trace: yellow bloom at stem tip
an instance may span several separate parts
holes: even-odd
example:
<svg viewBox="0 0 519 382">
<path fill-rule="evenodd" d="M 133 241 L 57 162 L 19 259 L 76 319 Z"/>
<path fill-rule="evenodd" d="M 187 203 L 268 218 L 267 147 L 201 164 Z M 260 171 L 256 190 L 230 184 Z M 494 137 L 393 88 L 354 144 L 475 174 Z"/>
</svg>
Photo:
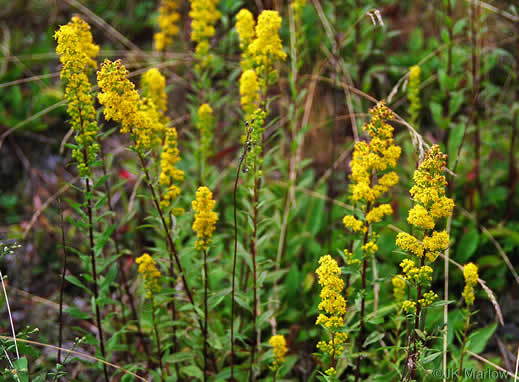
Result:
<svg viewBox="0 0 519 382">
<path fill-rule="evenodd" d="M 406 282 L 404 276 L 400 275 L 398 275 L 392 278 L 393 292 L 394 296 L 397 301 L 398 302 L 402 302 L 404 298 L 405 294 Z"/>
<path fill-rule="evenodd" d="M 198 110 L 198 114 L 197 127 L 200 133 L 200 150 L 206 157 L 210 155 L 211 151 L 211 143 L 213 135 L 214 124 L 214 120 L 213 111 L 209 104 L 205 103 L 200 106 Z"/>
<path fill-rule="evenodd" d="M 184 178 L 184 172 L 176 167 L 175 164 L 180 161 L 177 139 L 177 130 L 173 127 L 171 127 L 166 130 L 166 136 L 160 159 L 161 172 L 159 178 L 159 182 L 161 186 L 165 187 L 166 191 L 163 193 L 161 203 L 160 202 L 162 208 L 166 208 L 170 206 L 172 201 L 178 198 L 181 192 L 180 187 L 173 182 L 181 182 Z M 175 209 L 172 211 L 175 216 L 183 214 L 183 209 Z"/>
<path fill-rule="evenodd" d="M 155 68 L 151 68 L 142 75 L 141 80 L 142 95 L 151 99 L 159 111 L 164 114 L 167 110 L 167 96 L 165 90 L 166 85 L 166 81 L 165 77 L 161 74 L 159 70 Z"/>
<path fill-rule="evenodd" d="M 190 0 L 191 6 L 189 15 L 192 19 L 191 24 L 191 40 L 197 43 L 195 51 L 196 57 L 200 59 L 203 67 L 211 60 L 211 56 L 209 54 L 209 39 L 215 35 L 215 23 L 220 19 L 221 15 L 216 8 L 219 0 Z"/>
<path fill-rule="evenodd" d="M 245 119 L 249 119 L 252 114 L 256 109 L 258 105 L 260 97 L 260 89 L 256 73 L 253 69 L 248 69 L 241 74 L 240 79 L 240 103 L 242 107 L 245 114 Z"/>
<path fill-rule="evenodd" d="M 275 358 L 272 366 L 276 369 L 285 361 L 285 356 L 287 352 L 286 340 L 283 335 L 273 335 L 269 340 L 269 344 L 273 347 L 273 351 Z"/>
<path fill-rule="evenodd" d="M 144 97 L 141 98 L 134 85 L 128 78 L 128 72 L 120 60 L 113 62 L 107 59 L 101 66 L 101 68 L 97 73 L 98 84 L 101 89 L 98 98 L 100 103 L 105 106 L 104 113 L 106 119 L 115 121 L 121 123 L 122 126 L 121 133 L 131 133 L 135 140 L 137 148 L 143 148 L 147 149 L 160 143 L 161 139 L 160 137 L 164 131 L 164 124 L 160 119 L 161 116 L 156 105 L 152 102 L 150 98 Z"/>
<path fill-rule="evenodd" d="M 462 295 L 464 298 L 466 303 L 469 307 L 473 304 L 475 299 L 474 290 L 474 286 L 477 284 L 479 276 L 478 275 L 478 268 L 474 263 L 469 263 L 464 266 L 463 270 L 465 281 L 465 286 Z"/>
<path fill-rule="evenodd" d="M 213 211 L 215 204 L 212 193 L 207 187 L 203 186 L 198 188 L 196 195 L 196 199 L 191 203 L 195 212 L 195 220 L 192 226 L 192 228 L 197 234 L 196 248 L 200 250 L 207 250 L 211 238 L 215 229 L 215 225 L 219 215 Z"/>
<path fill-rule="evenodd" d="M 162 0 L 159 9 L 158 24 L 161 31 L 154 35 L 154 40 L 155 48 L 159 51 L 164 51 L 167 47 L 173 43 L 173 37 L 177 35 L 180 30 L 177 24 L 180 19 L 180 15 L 177 10 L 179 5 L 177 0 Z"/>
<path fill-rule="evenodd" d="M 147 293 L 146 297 L 150 298 L 156 293 L 160 291 L 160 287 L 159 283 L 161 274 L 156 265 L 156 263 L 148 253 L 144 253 L 143 255 L 136 259 L 136 262 L 139 266 L 138 271 L 142 276 L 144 280 L 145 286 Z"/>
<path fill-rule="evenodd" d="M 255 31 L 256 33 L 256 38 L 249 46 L 249 50 L 251 54 L 255 58 L 257 65 L 265 65 L 278 60 L 283 60 L 286 58 L 286 54 L 283 50 L 282 42 L 279 36 L 279 28 L 280 30 L 282 20 L 277 11 L 269 10 L 264 10 L 259 16 Z"/>
<path fill-rule="evenodd" d="M 344 282 L 340 276 L 341 271 L 336 261 L 329 255 L 325 255 L 320 258 L 319 262 L 320 266 L 316 270 L 319 279 L 319 283 L 322 287 L 320 295 L 321 301 L 318 307 L 321 312 L 316 321 L 316 325 L 323 325 L 329 330 L 331 338 L 327 341 L 318 341 L 317 348 L 321 351 L 335 357 L 342 353 L 344 349 L 344 344 L 348 338 L 348 334 L 340 331 L 344 325 L 344 316 L 346 312 L 346 301 L 342 294 L 344 287 Z"/>
<path fill-rule="evenodd" d="M 255 22 L 253 14 L 249 10 L 245 9 L 241 9 L 236 17 L 236 28 L 239 37 L 240 47 L 242 50 L 246 50 L 255 37 Z"/>
<path fill-rule="evenodd" d="M 69 23 L 60 27 L 54 36 L 57 42 L 56 53 L 60 56 L 60 60 L 63 65 L 60 75 L 65 84 L 65 97 L 68 102 L 67 111 L 71 119 L 71 127 L 76 132 L 75 139 L 78 147 L 73 150 L 73 157 L 77 162 L 80 176 L 87 177 L 90 172 L 90 164 L 95 161 L 99 147 L 97 140 L 99 130 L 96 120 L 96 115 L 94 105 L 94 99 L 91 93 L 91 86 L 88 76 L 88 71 L 98 66 L 93 58 L 99 53 L 99 47 L 94 44 L 89 25 L 78 17 L 73 17 Z"/>
</svg>

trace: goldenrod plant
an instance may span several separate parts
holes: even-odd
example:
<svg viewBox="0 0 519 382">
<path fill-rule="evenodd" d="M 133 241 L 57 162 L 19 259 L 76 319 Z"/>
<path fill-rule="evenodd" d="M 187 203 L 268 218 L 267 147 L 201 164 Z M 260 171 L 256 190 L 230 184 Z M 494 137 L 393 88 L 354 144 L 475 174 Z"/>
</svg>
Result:
<svg viewBox="0 0 519 382">
<path fill-rule="evenodd" d="M 209 317 L 208 304 L 209 278 L 207 254 L 218 216 L 213 210 L 215 205 L 211 191 L 207 187 L 203 186 L 198 188 L 196 195 L 196 199 L 192 202 L 192 206 L 195 212 L 195 220 L 192 227 L 197 235 L 196 248 L 203 252 L 204 282 L 204 328 L 203 330 L 204 344 L 203 352 L 204 356 L 204 381 L 207 381 L 208 375 L 208 356 L 209 336 L 208 327 Z"/>
<path fill-rule="evenodd" d="M 73 17 L 69 23 L 60 27 L 54 36 L 57 42 L 56 53 L 60 56 L 60 60 L 63 64 L 60 75 L 66 86 L 65 95 L 68 102 L 67 111 L 71 118 L 71 127 L 75 133 L 76 145 L 73 149 L 73 157 L 77 162 L 78 171 L 85 183 L 84 195 L 85 199 L 84 206 L 86 213 L 85 227 L 88 228 L 90 264 L 93 300 L 99 339 L 99 347 L 102 358 L 106 357 L 104 334 L 102 320 L 101 306 L 98 301 L 99 295 L 97 260 L 99 253 L 99 243 L 97 249 L 94 234 L 94 211 L 93 194 L 95 187 L 93 169 L 99 150 L 97 139 L 99 132 L 94 105 L 94 99 L 91 93 L 91 86 L 88 76 L 89 72 L 96 68 L 97 64 L 94 59 L 99 51 L 99 47 L 93 41 L 89 25 L 78 17 Z M 109 380 L 108 368 L 103 364 L 105 382 Z"/>
<path fill-rule="evenodd" d="M 160 371 L 162 381 L 165 381 L 165 372 L 162 361 L 162 351 L 161 347 L 160 336 L 156 314 L 155 296 L 161 289 L 160 283 L 161 277 L 160 271 L 158 269 L 156 263 L 148 253 L 145 253 L 136 259 L 136 263 L 138 266 L 138 271 L 141 275 L 144 281 L 144 288 L 146 292 L 146 298 L 150 299 L 151 303 L 152 322 L 154 333 L 157 349 L 157 355 Z"/>
<path fill-rule="evenodd" d="M 413 185 L 410 190 L 414 205 L 409 211 L 407 221 L 413 227 L 412 234 L 401 232 L 396 237 L 396 245 L 409 255 L 400 264 L 403 273 L 401 277 L 406 283 L 408 287 L 407 299 L 402 302 L 402 310 L 409 315 L 414 323 L 408 330 L 407 355 L 403 377 L 407 380 L 411 380 L 415 378 L 418 363 L 424 337 L 419 335 L 424 329 L 425 310 L 439 297 L 431 288 L 434 263 L 440 253 L 449 247 L 449 235 L 446 230 L 441 229 L 442 219 L 449 217 L 454 207 L 454 201 L 446 196 L 446 189 L 447 183 L 444 173 L 447 156 L 441 152 L 439 146 L 435 145 L 428 150 L 423 161 L 413 175 Z"/>
<path fill-rule="evenodd" d="M 317 347 L 320 351 L 329 357 L 329 367 L 325 370 L 325 374 L 335 379 L 337 372 L 337 362 L 344 350 L 344 344 L 349 336 L 344 330 L 344 316 L 346 313 L 346 301 L 342 295 L 344 287 L 344 282 L 341 277 L 341 270 L 336 261 L 329 255 L 325 255 L 318 260 L 320 265 L 316 270 L 321 288 L 320 298 L 321 298 L 318 309 L 324 313 L 320 313 L 316 321 L 316 325 L 322 325 L 327 329 L 329 340 L 322 340 L 318 342 Z"/>
<path fill-rule="evenodd" d="M 361 354 L 365 336 L 366 292 L 368 283 L 368 266 L 378 250 L 377 240 L 378 236 L 377 229 L 384 217 L 392 214 L 393 210 L 390 204 L 384 202 L 383 198 L 394 185 L 398 183 L 399 177 L 394 170 L 401 153 L 401 148 L 394 143 L 393 128 L 389 123 L 393 117 L 392 111 L 386 106 L 384 102 L 380 102 L 370 110 L 371 121 L 362 128 L 370 135 L 370 142 L 360 141 L 355 144 L 352 159 L 350 163 L 351 173 L 351 181 L 350 185 L 351 199 L 359 209 L 359 216 L 347 215 L 343 217 L 343 224 L 354 236 L 359 245 L 361 254 L 360 259 L 354 258 L 353 249 L 353 241 L 350 250 L 345 249 L 344 254 L 348 264 L 353 267 L 360 267 L 361 286 L 359 290 L 360 300 L 360 325 L 356 343 L 357 352 Z M 361 355 L 357 355 L 355 377 L 357 381 L 360 377 Z"/>
</svg>

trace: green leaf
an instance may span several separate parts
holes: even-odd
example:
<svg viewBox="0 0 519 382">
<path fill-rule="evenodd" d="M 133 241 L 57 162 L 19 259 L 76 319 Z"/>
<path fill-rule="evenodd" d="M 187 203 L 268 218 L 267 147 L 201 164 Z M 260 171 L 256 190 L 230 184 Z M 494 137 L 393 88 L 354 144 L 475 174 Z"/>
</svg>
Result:
<svg viewBox="0 0 519 382">
<path fill-rule="evenodd" d="M 28 370 L 28 362 L 26 357 L 22 357 L 13 361 L 13 365 L 14 367 L 17 371 L 18 380 L 21 382 L 27 382 L 29 381 Z"/>
<path fill-rule="evenodd" d="M 477 354 L 483 351 L 487 343 L 492 336 L 496 329 L 497 324 L 495 323 L 485 328 L 480 329 L 472 333 L 469 338 L 469 342 L 467 345 L 467 349 Z"/>
<path fill-rule="evenodd" d="M 372 332 L 365 340 L 363 345 L 364 347 L 369 345 L 375 342 L 377 342 L 383 338 L 385 334 L 381 332 Z"/>
<path fill-rule="evenodd" d="M 83 282 L 76 277 L 77 276 L 72 275 L 69 275 L 65 276 L 65 279 L 72 284 L 84 290 L 89 294 L 92 295 L 92 293 L 90 289 L 82 283 Z"/>
<path fill-rule="evenodd" d="M 449 168 L 453 168 L 454 164 L 456 161 L 457 154 L 462 141 L 465 129 L 465 124 L 458 124 L 450 129 L 449 135 L 448 148 L 448 152 Z"/>
<path fill-rule="evenodd" d="M 468 232 L 463 235 L 458 245 L 456 253 L 456 258 L 459 262 L 464 263 L 472 257 L 476 250 L 478 246 L 479 240 L 479 235 L 477 231 L 474 227 L 471 227 Z"/>
<path fill-rule="evenodd" d="M 437 352 L 430 354 L 423 359 L 423 363 L 426 364 L 432 361 L 438 357 L 438 356 L 442 355 L 442 352 Z"/>
<path fill-rule="evenodd" d="M 194 365 L 188 365 L 190 366 L 183 367 L 182 370 L 187 376 L 193 377 L 197 378 L 201 380 L 203 379 L 203 374 L 201 370 L 198 366 Z"/>
<path fill-rule="evenodd" d="M 76 318 L 83 319 L 89 319 L 91 318 L 89 314 L 86 313 L 79 310 L 80 309 L 74 306 L 70 306 L 65 309 L 65 313 L 69 314 L 74 317 Z"/>
</svg>

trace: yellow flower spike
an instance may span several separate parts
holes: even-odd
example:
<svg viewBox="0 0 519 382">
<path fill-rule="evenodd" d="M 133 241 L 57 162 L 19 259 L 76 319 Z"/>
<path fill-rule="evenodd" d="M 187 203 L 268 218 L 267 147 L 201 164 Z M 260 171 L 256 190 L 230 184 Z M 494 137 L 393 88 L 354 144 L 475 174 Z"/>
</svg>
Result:
<svg viewBox="0 0 519 382">
<path fill-rule="evenodd" d="M 205 103 L 199 107 L 198 114 L 197 127 L 200 133 L 200 142 L 201 146 L 200 150 L 206 157 L 210 155 L 211 151 L 211 143 L 213 135 L 214 123 L 213 110 L 209 105 Z"/>
<path fill-rule="evenodd" d="M 477 283 L 479 277 L 478 274 L 478 268 L 474 263 L 469 263 L 464 266 L 463 270 L 465 281 L 465 286 L 462 295 L 465 300 L 466 304 L 470 307 L 474 302 L 475 298 L 474 291 L 474 287 Z"/>
<path fill-rule="evenodd" d="M 402 302 L 404 298 L 405 294 L 406 282 L 403 275 L 398 275 L 392 278 L 393 292 L 394 296 L 397 301 L 398 302 Z"/>
<path fill-rule="evenodd" d="M 142 276 L 144 280 L 145 288 L 147 292 L 147 298 L 151 298 L 156 293 L 160 292 L 160 287 L 159 283 L 161 274 L 156 265 L 156 263 L 148 253 L 144 253 L 143 255 L 136 259 L 136 262 L 139 266 L 138 271 Z"/>
<path fill-rule="evenodd" d="M 285 362 L 285 356 L 287 352 L 286 340 L 283 335 L 274 335 L 269 339 L 269 343 L 273 348 L 275 358 L 272 367 L 276 371 L 281 365 L 281 364 Z"/>
<path fill-rule="evenodd" d="M 162 150 L 160 163 L 161 171 L 159 178 L 159 183 L 166 188 L 165 194 L 163 192 L 161 203 L 160 202 L 162 208 L 166 208 L 170 206 L 172 201 L 178 198 L 181 192 L 180 188 L 174 184 L 174 181 L 181 182 L 184 178 L 184 172 L 174 165 L 181 160 L 179 153 L 177 139 L 177 130 L 173 127 L 171 127 L 166 130 L 166 135 L 164 145 Z M 183 214 L 183 209 L 177 208 L 173 208 L 172 212 L 174 216 L 179 216 Z"/>
<path fill-rule="evenodd" d="M 319 263 L 320 265 L 316 271 L 319 278 L 319 284 L 323 287 L 320 295 L 322 300 L 319 306 L 319 310 L 324 310 L 326 314 L 322 315 L 327 319 L 323 322 L 326 326 L 326 322 L 331 319 L 331 316 L 335 316 L 339 319 L 334 326 L 336 328 L 343 325 L 342 318 L 346 311 L 346 302 L 342 296 L 341 293 L 344 287 L 344 282 L 340 277 L 341 271 L 337 263 L 329 254 L 320 258 Z"/>
<path fill-rule="evenodd" d="M 97 74 L 98 85 L 101 89 L 98 98 L 100 103 L 105 106 L 104 111 L 105 118 L 108 120 L 112 119 L 122 124 L 121 133 L 133 133 L 136 141 L 137 148 L 143 148 L 148 149 L 160 143 L 160 134 L 165 125 L 159 120 L 160 114 L 153 102 L 149 102 L 147 98 L 141 98 L 133 83 L 128 80 L 128 72 L 120 60 L 113 62 L 109 60 L 105 60 Z"/>
<path fill-rule="evenodd" d="M 256 73 L 253 69 L 248 69 L 243 72 L 240 77 L 240 96 L 241 98 L 240 103 L 242 107 L 245 114 L 245 118 L 248 120 L 255 110 L 257 109 L 260 97 L 260 89 Z"/>
<path fill-rule="evenodd" d="M 344 326 L 344 316 L 346 312 L 346 302 L 342 294 L 344 287 L 344 282 L 340 276 L 341 271 L 336 261 L 329 255 L 325 255 L 320 258 L 319 262 L 320 266 L 316 270 L 321 287 L 322 287 L 320 295 L 321 301 L 318 306 L 318 309 L 324 312 L 320 313 L 316 321 L 316 325 L 323 325 L 330 331 L 331 339 L 328 341 L 320 341 L 317 345 L 318 349 L 330 355 L 336 356 L 342 353 L 344 349 L 344 344 L 348 338 L 347 334 L 339 331 Z"/>
<path fill-rule="evenodd" d="M 166 81 L 165 77 L 161 74 L 159 70 L 155 68 L 152 68 L 147 71 L 141 76 L 141 84 L 142 92 L 143 96 L 151 99 L 159 111 L 163 114 L 165 114 L 167 110 L 167 96 L 165 90 L 166 85 Z"/>
<path fill-rule="evenodd" d="M 99 53 L 99 47 L 94 44 L 89 25 L 78 17 L 73 17 L 69 23 L 60 27 L 54 36 L 57 42 L 56 53 L 60 56 L 60 60 L 63 65 L 60 75 L 66 86 L 65 97 L 68 102 L 67 111 L 71 118 L 71 127 L 76 133 L 76 142 L 78 147 L 73 150 L 73 158 L 78 162 L 78 170 L 81 177 L 87 177 L 90 172 L 89 164 L 95 161 L 99 148 L 96 138 L 99 130 L 96 120 L 96 116 L 90 82 L 88 78 L 87 71 L 98 66 L 93 58 Z"/>
<path fill-rule="evenodd" d="M 258 22 L 255 29 L 256 33 L 256 39 L 248 46 L 252 56 L 254 56 L 258 65 L 263 65 L 270 61 L 284 60 L 287 56 L 283 49 L 282 43 L 279 34 L 282 20 L 277 11 L 269 10 L 263 10 L 258 18 Z"/>
<path fill-rule="evenodd" d="M 253 14 L 249 10 L 245 9 L 241 9 L 238 13 L 236 17 L 236 29 L 238 33 L 239 37 L 240 47 L 242 51 L 247 51 L 248 47 L 255 37 L 255 22 Z"/>
<path fill-rule="evenodd" d="M 421 68 L 416 65 L 411 67 L 409 73 L 408 96 L 410 103 L 409 109 L 410 121 L 411 125 L 416 125 L 419 115 L 421 109 L 420 90 L 420 80 Z"/>
<path fill-rule="evenodd" d="M 179 5 L 177 0 L 162 0 L 159 9 L 158 24 L 161 31 L 154 35 L 154 42 L 155 48 L 159 51 L 163 51 L 173 43 L 173 38 L 179 33 L 180 29 L 177 24 L 180 19 L 180 14 L 177 12 Z"/>
<path fill-rule="evenodd" d="M 211 60 L 212 58 L 209 54 L 209 39 L 215 35 L 215 28 L 214 26 L 221 16 L 221 13 L 216 8 L 219 0 L 190 0 L 191 5 L 189 15 L 192 19 L 191 24 L 191 41 L 198 43 L 195 50 L 195 55 L 201 62 L 202 67 L 207 65 Z"/>
<path fill-rule="evenodd" d="M 195 220 L 192 226 L 192 228 L 197 234 L 196 248 L 200 250 L 207 250 L 210 241 L 214 231 L 216 222 L 218 219 L 218 215 L 213 210 L 215 204 L 212 193 L 207 187 L 203 186 L 198 188 L 196 195 L 196 199 L 191 203 L 195 212 Z"/>
<path fill-rule="evenodd" d="M 390 171 L 385 174 L 381 175 L 376 184 L 372 184 L 372 175 L 373 171 L 384 171 L 395 166 L 401 152 L 400 147 L 394 145 L 393 132 L 393 127 L 387 123 L 393 116 L 392 111 L 385 106 L 384 102 L 381 102 L 370 110 L 371 121 L 365 124 L 363 128 L 371 136 L 371 142 L 360 141 L 355 144 L 352 161 L 350 162 L 352 183 L 350 184 L 351 197 L 353 201 L 363 201 L 366 203 L 373 203 L 393 186 L 398 182 L 398 176 L 394 171 Z M 389 211 L 387 206 L 371 215 L 374 219 L 376 214 Z"/>
</svg>

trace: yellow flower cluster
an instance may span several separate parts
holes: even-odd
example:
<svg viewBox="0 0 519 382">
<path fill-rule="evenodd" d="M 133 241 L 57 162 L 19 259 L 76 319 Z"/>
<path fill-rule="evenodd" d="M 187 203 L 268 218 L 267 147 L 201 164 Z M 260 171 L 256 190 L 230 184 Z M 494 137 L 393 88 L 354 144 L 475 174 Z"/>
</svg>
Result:
<svg viewBox="0 0 519 382">
<path fill-rule="evenodd" d="M 362 246 L 362 249 L 365 254 L 371 254 L 375 253 L 378 249 L 378 248 L 377 244 L 373 241 L 368 241 L 367 243 Z"/>
<path fill-rule="evenodd" d="M 283 335 L 274 335 L 269 339 L 269 343 L 273 348 L 275 359 L 272 366 L 273 370 L 277 370 L 281 364 L 285 362 L 285 356 L 287 352 L 286 340 Z"/>
<path fill-rule="evenodd" d="M 402 304 L 402 308 L 404 312 L 409 313 L 415 313 L 416 311 L 416 302 L 408 300 L 405 300 Z"/>
<path fill-rule="evenodd" d="M 160 119 L 160 114 L 152 100 L 146 97 L 141 98 L 133 83 L 128 80 L 128 72 L 120 60 L 113 62 L 109 60 L 105 60 L 97 74 L 98 85 L 100 86 L 101 92 L 98 96 L 99 102 L 105 106 L 104 113 L 106 119 L 120 122 L 122 126 L 121 133 L 131 133 L 135 139 L 137 148 L 150 148 L 160 142 L 160 136 L 163 134 L 165 126 Z"/>
<path fill-rule="evenodd" d="M 258 22 L 255 29 L 256 37 L 254 41 L 252 41 L 248 47 L 250 54 L 254 59 L 259 71 L 266 70 L 277 60 L 283 60 L 286 58 L 286 54 L 283 50 L 282 42 L 279 36 L 279 30 L 281 26 L 282 20 L 277 11 L 269 10 L 265 10 L 258 16 Z"/>
<path fill-rule="evenodd" d="M 253 69 L 246 69 L 240 77 L 240 103 L 242 107 L 245 114 L 245 119 L 249 120 L 251 115 L 258 107 L 260 96 L 260 90 L 258 81 L 256 73 Z"/>
<path fill-rule="evenodd" d="M 414 184 L 410 191 L 415 203 L 408 215 L 408 222 L 414 226 L 424 231 L 422 241 L 415 236 L 405 233 L 398 233 L 396 240 L 397 246 L 418 258 L 418 263 L 410 258 L 404 259 L 400 265 L 407 279 L 412 281 L 423 288 L 429 286 L 432 279 L 433 270 L 429 265 L 425 265 L 426 260 L 433 263 L 439 254 L 449 246 L 449 234 L 445 231 L 433 231 L 439 218 L 450 216 L 454 205 L 453 201 L 445 196 L 445 187 L 447 183 L 443 173 L 446 157 L 436 144 L 428 150 L 422 163 L 414 173 Z M 438 296 L 430 290 L 418 296 L 414 307 L 407 303 L 407 311 L 411 311 L 418 304 L 422 307 L 430 305 Z"/>
<path fill-rule="evenodd" d="M 220 19 L 221 15 L 216 8 L 219 0 L 191 0 L 191 8 L 189 14 L 192 19 L 191 26 L 192 30 L 191 35 L 191 40 L 197 43 L 195 51 L 196 57 L 200 59 L 202 67 L 206 66 L 211 61 L 211 57 L 209 54 L 209 39 L 215 35 L 215 23 Z"/>
<path fill-rule="evenodd" d="M 479 277 L 478 274 L 478 268 L 474 263 L 469 263 L 464 266 L 463 270 L 465 281 L 465 285 L 464 290 L 462 296 L 464 297 L 466 304 L 470 307 L 474 302 L 475 298 L 474 291 L 474 287 L 477 283 Z"/>
<path fill-rule="evenodd" d="M 343 223 L 346 229 L 348 229 L 354 232 L 359 232 L 363 233 L 367 232 L 367 228 L 362 221 L 355 218 L 354 216 L 350 215 L 346 215 L 343 219 Z"/>
<path fill-rule="evenodd" d="M 240 47 L 244 54 L 246 54 L 248 47 L 255 37 L 255 22 L 253 14 L 249 10 L 245 9 L 241 9 L 236 17 L 236 30 L 238 31 Z M 247 68 L 243 68 L 244 70 Z"/>
<path fill-rule="evenodd" d="M 393 212 L 392 208 L 390 204 L 382 204 L 370 210 L 366 217 L 367 222 L 371 224 L 380 222 L 384 216 L 389 215 L 391 215 Z"/>
<path fill-rule="evenodd" d="M 449 235 L 445 230 L 440 232 L 434 231 L 431 236 L 425 236 L 423 240 L 423 244 L 426 249 L 430 251 L 442 251 L 446 249 L 449 245 Z"/>
<path fill-rule="evenodd" d="M 166 130 L 166 135 L 164 145 L 161 154 L 160 167 L 161 165 L 161 172 L 159 178 L 159 184 L 166 188 L 166 190 L 162 196 L 161 205 L 162 208 L 166 208 L 170 206 L 172 201 L 178 198 L 181 192 L 180 188 L 173 181 L 181 182 L 184 178 L 184 172 L 176 167 L 175 164 L 180 161 L 177 139 L 177 130 L 173 127 L 171 127 Z M 182 214 L 183 210 L 179 208 L 176 208 L 172 210 L 173 215 L 177 216 Z"/>
<path fill-rule="evenodd" d="M 240 94 L 245 94 L 252 95 L 252 100 L 256 99 L 256 93 L 260 88 L 264 94 L 269 80 L 275 80 L 277 73 L 273 67 L 274 63 L 279 60 L 284 60 L 286 57 L 279 34 L 282 20 L 277 11 L 265 10 L 261 12 L 256 25 L 252 13 L 245 9 L 241 9 L 237 16 L 236 28 L 239 36 L 240 46 L 242 53 L 241 66 L 243 71 L 242 76 L 250 70 L 254 70 L 257 75 L 254 82 L 251 73 L 247 74 L 248 78 L 240 87 Z M 253 102 L 242 101 L 242 105 L 251 105 Z M 246 114 L 250 114 L 252 110 L 245 110 Z"/>
<path fill-rule="evenodd" d="M 409 234 L 404 232 L 400 232 L 397 236 L 396 241 L 397 246 L 404 250 L 410 251 L 418 257 L 422 257 L 424 253 L 424 248 L 422 244 L 413 236 Z"/>
<path fill-rule="evenodd" d="M 201 152 L 206 156 L 210 155 L 211 151 L 211 143 L 213 134 L 214 124 L 213 110 L 206 102 L 200 106 L 198 110 L 198 114 L 197 127 L 200 133 L 200 138 Z"/>
<path fill-rule="evenodd" d="M 427 209 L 429 214 L 435 219 L 451 216 L 454 205 L 453 200 L 445 196 L 445 188 L 447 182 L 443 174 L 443 170 L 446 164 L 446 155 L 441 152 L 438 145 L 433 145 L 427 152 L 424 160 L 415 173 L 413 177 L 414 185 L 411 189 L 410 193 L 414 200 L 422 205 Z"/>
<path fill-rule="evenodd" d="M 344 282 L 340 277 L 341 271 L 336 261 L 329 255 L 325 255 L 320 258 L 319 262 L 320 266 L 317 268 L 316 272 L 319 278 L 319 283 L 322 288 L 320 295 L 321 299 L 318 309 L 326 312 L 319 314 L 316 325 L 324 324 L 328 329 L 335 329 L 343 326 L 343 317 L 346 312 L 346 302 L 341 293 L 344 287 Z"/>
<path fill-rule="evenodd" d="M 173 43 L 173 37 L 179 33 L 179 27 L 177 24 L 180 19 L 180 15 L 177 10 L 179 5 L 177 0 L 162 0 L 159 9 L 158 23 L 160 30 L 160 32 L 154 34 L 154 40 L 155 48 L 159 51 L 164 51 L 167 47 Z"/>
<path fill-rule="evenodd" d="M 423 296 L 424 297 L 420 299 L 419 302 L 422 307 L 425 307 L 431 305 L 438 297 L 438 295 L 432 291 L 428 291 L 430 292 L 426 292 Z"/>
<path fill-rule="evenodd" d="M 362 201 L 372 204 L 385 193 L 394 185 L 398 182 L 398 175 L 393 171 L 388 172 L 380 177 L 377 184 L 372 183 L 373 173 L 385 171 L 389 168 L 394 168 L 401 153 L 400 147 L 394 145 L 393 132 L 393 127 L 386 122 L 392 118 L 392 111 L 386 107 L 383 100 L 370 110 L 371 121 L 362 128 L 370 134 L 371 140 L 369 143 L 362 141 L 356 143 L 354 149 L 353 158 L 350 164 L 352 184 L 350 186 L 353 202 Z"/>
<path fill-rule="evenodd" d="M 393 293 L 396 300 L 399 303 L 403 301 L 405 295 L 405 291 L 406 285 L 405 276 L 401 275 L 396 275 L 398 276 L 393 277 L 392 281 L 393 289 Z"/>
<path fill-rule="evenodd" d="M 207 187 L 203 186 L 198 188 L 196 195 L 196 199 L 191 203 L 195 212 L 195 220 L 192 226 L 192 228 L 197 234 L 196 248 L 200 250 L 207 250 L 211 238 L 215 229 L 215 224 L 218 219 L 218 215 L 213 210 L 215 204 L 212 193 Z"/>
<path fill-rule="evenodd" d="M 152 68 L 147 71 L 141 76 L 141 83 L 142 95 L 147 98 L 151 99 L 160 113 L 165 114 L 167 110 L 167 96 L 165 91 L 166 81 L 165 77 L 161 74 L 159 70 L 155 68 Z"/>
<path fill-rule="evenodd" d="M 410 210 L 408 215 L 407 222 L 417 227 L 424 229 L 433 229 L 435 224 L 434 219 L 422 205 L 417 204 Z"/>
<path fill-rule="evenodd" d="M 421 107 L 420 92 L 420 80 L 421 68 L 416 65 L 411 67 L 409 73 L 408 96 L 410 104 L 409 109 L 410 123 L 415 126 L 418 120 Z"/>
<path fill-rule="evenodd" d="M 145 286 L 147 293 L 146 297 L 150 298 L 161 289 L 159 284 L 160 280 L 160 272 L 157 267 L 156 263 L 148 253 L 144 253 L 144 254 L 136 259 L 136 262 L 139 266 L 138 271 L 142 276 L 144 280 Z"/>
<path fill-rule="evenodd" d="M 405 274 L 405 280 L 412 280 L 419 284 L 423 284 L 425 285 L 429 284 L 432 280 L 432 276 L 433 270 L 430 266 L 426 265 L 422 266 L 417 266 L 413 260 L 409 259 L 404 259 L 400 264 L 402 269 Z"/>
<path fill-rule="evenodd" d="M 317 345 L 317 349 L 334 357 L 342 353 L 344 349 L 344 344 L 348 337 L 347 333 L 338 331 L 344 326 L 344 316 L 346 312 L 346 302 L 342 294 L 344 286 L 344 281 L 340 278 L 341 271 L 336 261 L 329 255 L 325 255 L 320 258 L 319 262 L 320 266 L 316 270 L 319 279 L 319 283 L 322 287 L 320 295 L 321 301 L 318 307 L 319 311 L 324 311 L 324 313 L 320 313 L 316 321 L 316 325 L 324 325 L 331 333 L 331 337 L 329 341 L 319 341 Z M 335 369 L 331 368 L 326 371 L 330 375 L 334 375 Z"/>
<path fill-rule="evenodd" d="M 354 259 L 354 254 L 347 249 L 344 249 L 344 253 L 346 261 L 346 264 L 349 265 L 359 264 L 362 262 L 358 259 Z"/>
<path fill-rule="evenodd" d="M 344 350 L 344 345 L 348 338 L 348 334 L 344 332 L 333 332 L 332 335 L 332 339 L 328 341 L 319 341 L 316 346 L 321 352 L 327 353 L 331 356 L 332 354 L 336 356 L 341 354 Z M 335 370 L 331 368 L 327 370 Z M 325 372 L 328 373 L 328 371 Z"/>
<path fill-rule="evenodd" d="M 91 85 L 89 81 L 87 71 L 98 66 L 93 58 L 99 53 L 99 47 L 94 44 L 89 25 L 78 17 L 73 17 L 69 23 L 60 27 L 53 37 L 57 40 L 56 54 L 60 55 L 60 60 L 63 65 L 61 72 L 61 78 L 66 83 L 65 96 L 68 102 L 67 111 L 71 119 L 71 127 L 76 133 L 77 148 L 73 150 L 73 157 L 78 163 L 78 169 L 80 176 L 85 177 L 89 175 L 89 164 L 95 161 L 99 148 L 96 138 L 99 130 L 97 124 L 93 98 L 91 94 Z"/>
</svg>

